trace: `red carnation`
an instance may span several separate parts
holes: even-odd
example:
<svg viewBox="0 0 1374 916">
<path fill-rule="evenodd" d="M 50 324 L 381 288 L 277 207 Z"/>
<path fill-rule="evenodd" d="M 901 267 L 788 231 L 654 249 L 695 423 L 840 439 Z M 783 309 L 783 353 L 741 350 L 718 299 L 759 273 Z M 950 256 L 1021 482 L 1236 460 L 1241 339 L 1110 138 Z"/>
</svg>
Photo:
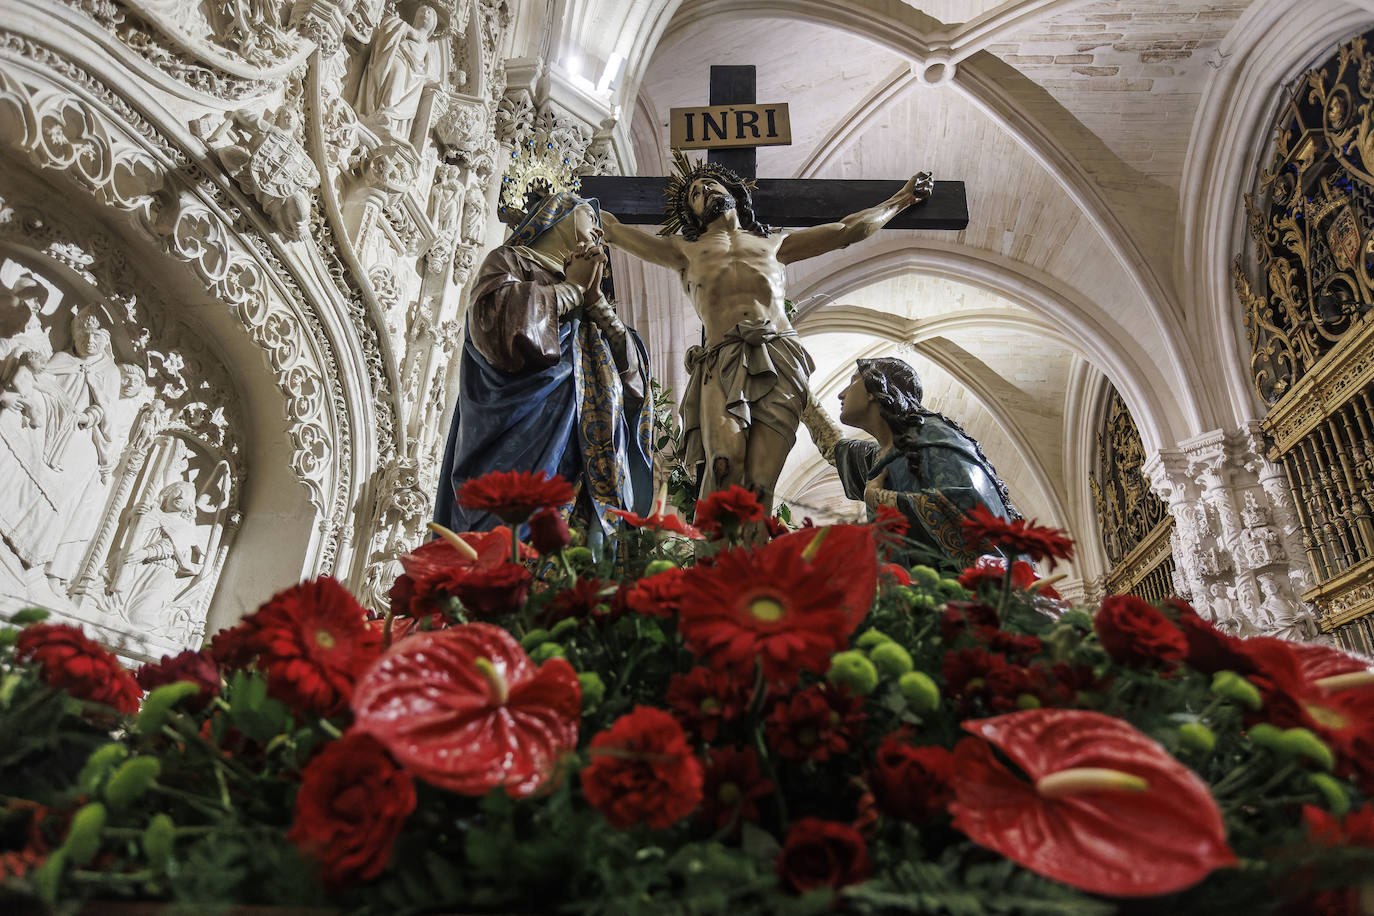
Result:
<svg viewBox="0 0 1374 916">
<path fill-rule="evenodd" d="M 699 540 L 704 538 L 702 532 L 695 527 L 686 523 L 679 517 L 657 511 L 647 516 L 640 516 L 632 512 L 616 509 L 608 509 L 609 513 L 621 519 L 628 527 L 641 528 L 657 531 L 665 531 L 689 539 Z"/>
<path fill-rule="evenodd" d="M 294 821 L 287 838 L 306 855 L 319 863 L 324 882 L 332 888 L 342 888 L 377 877 L 389 862 L 393 844 L 406 819 L 416 806 L 416 793 L 412 779 L 393 762 L 382 745 L 370 735 L 352 732 L 329 744 L 303 769 L 301 786 L 296 798 Z"/>
<path fill-rule="evenodd" d="M 675 674 L 670 678 L 665 697 L 666 704 L 673 709 L 684 724 L 704 741 L 711 742 L 716 739 L 720 727 L 737 719 L 744 711 L 750 699 L 748 686 L 739 679 L 727 673 L 697 665 L 685 674 Z"/>
<path fill-rule="evenodd" d="M 813 818 L 804 818 L 794 823 L 788 833 L 776 865 L 777 871 L 784 885 L 799 894 L 827 887 L 838 889 L 863 881 L 869 876 L 870 864 L 865 842 L 860 834 L 850 825 Z"/>
<path fill-rule="evenodd" d="M 869 779 L 876 800 L 883 811 L 898 818 L 919 823 L 944 814 L 948 803 L 954 799 L 951 783 L 953 775 L 953 756 L 949 750 L 936 746 L 914 747 L 894 735 L 888 735 L 879 745 Z"/>
<path fill-rule="evenodd" d="M 629 610 L 647 616 L 665 618 L 678 614 L 685 571 L 679 568 L 672 568 L 647 578 L 639 580 L 634 586 L 624 592 L 623 603 Z"/>
<path fill-rule="evenodd" d="M 699 565 L 688 570 L 683 578 L 679 627 L 689 650 L 715 667 L 750 673 L 760 663 L 767 680 L 791 682 L 800 671 L 825 672 L 832 654 L 846 647 L 849 636 L 870 607 L 876 587 L 877 563 L 870 529 L 860 526 L 836 526 L 824 529 L 799 531 L 774 540 L 756 550 L 734 549 L 714 555 L 711 566 Z"/>
<path fill-rule="evenodd" d="M 1094 618 L 1094 628 L 1105 650 L 1117 663 L 1131 667 L 1169 666 L 1184 659 L 1188 653 L 1188 638 L 1161 612 L 1137 597 L 1130 595 L 1118 595 L 1106 598 Z"/>
<path fill-rule="evenodd" d="M 990 545 L 1013 554 L 1027 554 L 1034 561 L 1049 560 L 1052 571 L 1058 559 L 1071 560 L 1073 555 L 1073 543 L 1062 529 L 1039 526 L 1033 520 L 1028 522 L 1023 519 L 1008 520 L 998 517 L 983 505 L 977 505 L 961 523 L 966 538 L 974 545 Z"/>
<path fill-rule="evenodd" d="M 571 541 L 571 533 L 566 517 L 557 509 L 551 507 L 538 510 L 529 521 L 529 541 L 540 554 L 547 555 L 554 553 L 568 546 Z"/>
<path fill-rule="evenodd" d="M 998 627 L 1000 623 L 997 611 L 990 606 L 976 602 L 958 601 L 951 601 L 946 604 L 941 616 L 941 636 L 946 643 L 952 643 L 971 626 L 979 630 L 986 627 Z"/>
<path fill-rule="evenodd" d="M 456 491 L 457 501 L 465 508 L 492 513 L 508 524 L 521 524 L 539 509 L 562 506 L 572 502 L 575 494 L 571 484 L 556 474 L 551 478 L 543 471 L 533 472 L 519 471 L 494 471 L 480 477 L 466 481 Z"/>
<path fill-rule="evenodd" d="M 29 626 L 20 632 L 15 644 L 16 661 L 20 663 L 37 662 L 42 680 L 48 686 L 66 691 L 75 698 L 105 704 L 124 714 L 132 714 L 138 711 L 141 692 L 133 677 L 121 666 L 116 657 L 92 640 L 86 637 L 78 627 L 65 624 L 41 624 Z"/>
<path fill-rule="evenodd" d="M 692 812 L 702 800 L 703 770 L 701 763 L 693 754 L 680 725 L 668 712 L 646 706 L 637 706 L 632 712 L 617 719 L 608 730 L 595 735 L 589 746 L 590 765 L 581 772 L 584 797 L 617 829 L 626 830 L 642 820 L 654 829 L 665 829 Z"/>
<path fill-rule="evenodd" d="M 730 533 L 729 528 L 736 532 L 746 523 L 763 520 L 764 514 L 763 508 L 754 493 L 738 485 L 732 485 L 727 489 L 713 493 L 699 501 L 696 506 L 695 523 L 697 528 L 712 539 Z"/>
<path fill-rule="evenodd" d="M 1245 673 L 1251 670 L 1252 666 L 1246 657 L 1240 640 L 1223 633 L 1212 624 L 1199 616 L 1187 602 L 1173 597 L 1164 603 L 1177 613 L 1175 622 L 1179 630 L 1184 634 L 1188 648 L 1186 660 L 1189 666 L 1204 673 L 1212 674 L 1222 670 L 1228 670 Z"/>
<path fill-rule="evenodd" d="M 773 793 L 774 786 L 762 773 L 757 753 L 753 748 L 724 747 L 711 750 L 704 778 L 703 803 L 700 817 L 716 829 L 722 829 L 733 823 L 744 821 L 758 822 L 759 815 L 757 802 Z"/>
<path fill-rule="evenodd" d="M 786 759 L 823 761 L 845 754 L 860 737 L 862 723 L 866 717 L 861 711 L 862 699 L 854 696 L 846 689 L 826 683 L 808 687 L 775 706 L 767 721 L 767 734 L 770 747 Z"/>
<path fill-rule="evenodd" d="M 267 675 L 269 694 L 297 710 L 327 717 L 342 713 L 352 695 L 355 682 L 381 652 L 380 634 L 368 624 L 366 613 L 349 591 L 333 578 L 322 577 L 279 592 L 253 614 L 243 619 L 237 626 L 214 636 L 210 653 L 222 666 L 239 667 L 250 663 Z"/>
<path fill-rule="evenodd" d="M 144 664 L 135 674 L 136 681 L 145 692 L 160 686 L 181 681 L 186 681 L 198 684 L 201 689 L 195 696 L 184 701 L 187 708 L 198 711 L 207 705 L 220 693 L 221 681 L 219 670 L 208 650 L 186 650 L 173 657 L 165 654 L 157 664 Z"/>
</svg>

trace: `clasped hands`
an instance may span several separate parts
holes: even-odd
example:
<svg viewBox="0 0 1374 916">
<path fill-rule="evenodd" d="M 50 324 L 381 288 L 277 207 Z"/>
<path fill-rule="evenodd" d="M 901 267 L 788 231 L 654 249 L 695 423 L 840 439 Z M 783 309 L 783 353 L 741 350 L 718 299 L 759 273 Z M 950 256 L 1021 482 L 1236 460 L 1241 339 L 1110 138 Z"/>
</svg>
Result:
<svg viewBox="0 0 1374 916">
<path fill-rule="evenodd" d="M 579 244 L 571 251 L 564 263 L 564 273 L 566 280 L 582 288 L 584 292 L 583 307 L 588 317 L 604 332 L 613 337 L 624 336 L 624 327 L 617 317 L 613 306 L 601 294 L 599 286 L 608 257 L 605 247 L 594 241 L 588 241 Z"/>
</svg>

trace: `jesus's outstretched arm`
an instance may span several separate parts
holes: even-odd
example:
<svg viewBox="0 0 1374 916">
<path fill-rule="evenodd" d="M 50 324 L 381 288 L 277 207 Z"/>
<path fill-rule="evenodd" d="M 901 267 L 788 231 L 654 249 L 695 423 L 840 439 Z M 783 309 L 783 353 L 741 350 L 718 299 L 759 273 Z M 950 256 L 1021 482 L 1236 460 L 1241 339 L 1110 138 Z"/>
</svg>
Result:
<svg viewBox="0 0 1374 916">
<path fill-rule="evenodd" d="M 867 238 L 874 234 L 903 210 L 928 198 L 933 191 L 934 182 L 929 172 L 922 172 L 913 176 L 902 189 L 887 200 L 875 206 L 847 216 L 840 221 L 797 230 L 789 233 L 780 246 L 777 257 L 784 264 L 817 256 Z"/>
<path fill-rule="evenodd" d="M 602 211 L 601 216 L 606 242 L 642 259 L 680 272 L 687 267 L 687 259 L 680 249 L 671 239 L 658 237 L 629 227 L 621 223 L 613 214 Z"/>
</svg>

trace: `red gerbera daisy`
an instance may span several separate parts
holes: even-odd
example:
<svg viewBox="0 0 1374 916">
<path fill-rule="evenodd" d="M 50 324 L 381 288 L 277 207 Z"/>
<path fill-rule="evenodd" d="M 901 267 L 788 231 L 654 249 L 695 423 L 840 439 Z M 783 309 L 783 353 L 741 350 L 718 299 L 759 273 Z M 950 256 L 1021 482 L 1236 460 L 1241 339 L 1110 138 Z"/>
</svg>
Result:
<svg viewBox="0 0 1374 916">
<path fill-rule="evenodd" d="M 794 532 L 755 550 L 735 549 L 716 554 L 710 567 L 699 565 L 687 571 L 683 579 L 679 626 L 687 647 L 714 667 L 750 671 L 759 663 L 768 681 L 792 681 L 799 671 L 825 672 L 832 654 L 846 647 L 849 636 L 870 607 L 876 586 L 877 566 L 870 529 L 860 526 L 837 526 L 823 530 Z M 817 538 L 829 539 L 810 559 L 807 555 Z"/>
<path fill-rule="evenodd" d="M 589 747 L 590 765 L 581 772 L 584 797 L 616 828 L 625 830 L 642 820 L 654 829 L 665 829 L 692 812 L 702 800 L 703 771 L 701 763 L 693 754 L 681 727 L 668 712 L 650 707 L 637 706 L 632 712 L 616 720 L 609 729 L 594 736 Z"/>
<path fill-rule="evenodd" d="M 495 471 L 467 481 L 458 488 L 456 493 L 458 502 L 466 508 L 490 512 L 509 524 L 523 523 L 538 509 L 561 506 L 572 502 L 575 493 L 571 485 L 557 474 L 550 478 L 545 472 L 507 471 Z"/>
<path fill-rule="evenodd" d="M 700 817 L 716 829 L 722 829 L 733 822 L 746 821 L 757 822 L 759 818 L 758 801 L 773 793 L 774 786 L 762 773 L 757 753 L 753 748 L 724 747 L 711 750 L 704 778 L 703 801 Z"/>
<path fill-rule="evenodd" d="M 768 744 L 782 757 L 793 760 L 813 760 L 822 761 L 844 754 L 860 736 L 860 729 L 866 717 L 861 711 L 862 699 L 854 696 L 845 688 L 838 688 L 828 683 L 810 686 L 775 706 L 767 721 Z"/>
<path fill-rule="evenodd" d="M 697 665 L 685 674 L 675 674 L 670 678 L 665 697 L 666 703 L 675 711 L 686 726 L 706 742 L 714 742 L 721 727 L 741 717 L 749 701 L 749 688 L 740 678 Z"/>
<path fill-rule="evenodd" d="M 640 516 L 632 512 L 618 509 L 609 509 L 608 512 L 624 521 L 627 526 L 634 528 L 644 528 L 657 531 L 665 531 L 689 539 L 705 539 L 701 531 L 674 515 L 655 512 L 647 516 Z"/>
<path fill-rule="evenodd" d="M 80 628 L 65 624 L 40 624 L 28 626 L 20 633 L 15 643 L 16 661 L 20 663 L 36 662 L 40 667 L 40 677 L 48 686 L 66 691 L 74 697 L 107 705 L 124 714 L 132 714 L 138 710 L 141 692 L 134 679 L 112 654 L 83 634 Z"/>
<path fill-rule="evenodd" d="M 1073 555 L 1073 543 L 1061 529 L 1039 526 L 1033 520 L 1029 522 L 1023 519 L 1007 520 L 995 515 L 983 505 L 977 505 L 961 523 L 965 536 L 975 545 L 987 544 L 1005 549 L 1014 554 L 1028 554 L 1034 562 L 1048 559 L 1052 571 L 1058 559 L 1071 560 Z"/>
<path fill-rule="evenodd" d="M 737 485 L 732 485 L 725 490 L 715 492 L 697 502 L 695 519 L 696 527 L 710 537 L 715 538 L 727 533 L 726 526 L 732 526 L 736 532 L 743 524 L 763 519 L 764 511 L 755 494 L 749 490 Z"/>
<path fill-rule="evenodd" d="M 238 667 L 251 661 L 268 676 L 268 694 L 297 710 L 332 717 L 346 708 L 357 680 L 380 653 L 380 634 L 368 624 L 366 613 L 349 591 L 333 578 L 323 576 L 280 592 L 253 614 L 243 619 L 236 627 L 215 635 L 210 652 L 223 666 Z"/>
</svg>

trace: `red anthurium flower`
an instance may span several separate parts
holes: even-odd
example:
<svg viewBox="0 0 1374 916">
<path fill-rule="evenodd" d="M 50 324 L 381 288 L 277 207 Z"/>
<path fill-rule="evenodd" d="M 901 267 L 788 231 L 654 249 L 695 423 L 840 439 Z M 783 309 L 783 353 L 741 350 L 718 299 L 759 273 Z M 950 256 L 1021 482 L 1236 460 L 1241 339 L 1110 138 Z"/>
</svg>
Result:
<svg viewBox="0 0 1374 916">
<path fill-rule="evenodd" d="M 544 508 L 561 506 L 572 502 L 575 493 L 571 485 L 557 474 L 550 478 L 545 472 L 505 471 L 495 471 L 467 481 L 456 492 L 458 502 L 466 508 L 490 512 L 509 524 L 523 523 L 536 511 Z"/>
<path fill-rule="evenodd" d="M 1205 783 L 1148 737 L 1120 719 L 1082 710 L 1038 709 L 962 723 L 976 738 L 963 740 L 955 749 L 953 823 L 973 840 L 1045 876 L 1083 890 L 1113 896 L 1154 896 L 1191 887 L 1215 869 L 1237 862 L 1227 843 L 1222 816 Z M 1013 773 L 993 755 L 994 745 L 1025 773 L 1029 781 Z"/>
<path fill-rule="evenodd" d="M 576 747 L 582 698 L 576 674 L 565 660 L 555 657 L 536 669 L 516 640 L 506 630 L 482 622 L 426 633 L 416 633 L 393 645 L 362 678 L 354 693 L 353 706 L 358 728 L 375 736 L 407 771 L 434 785 L 464 795 L 481 795 L 500 785 L 513 797 L 528 797 L 546 782 L 560 757 Z"/>
<path fill-rule="evenodd" d="M 1039 526 L 1033 520 L 1028 522 L 1023 519 L 1007 520 L 995 515 L 983 505 L 975 507 L 961 524 L 965 534 L 973 544 L 989 544 L 995 547 L 1004 548 L 1014 554 L 1027 554 L 1036 562 L 1048 559 L 1052 571 L 1058 559 L 1072 560 L 1073 543 L 1061 529 Z"/>
<path fill-rule="evenodd" d="M 114 655 L 84 635 L 80 628 L 65 624 L 40 624 L 29 626 L 20 632 L 15 644 L 16 660 L 21 663 L 37 662 L 43 682 L 51 687 L 66 691 L 73 697 L 108 705 L 122 713 L 131 714 L 138 710 L 141 692 L 132 675 L 122 667 Z"/>
<path fill-rule="evenodd" d="M 1333 647 L 1317 644 L 1290 643 L 1291 648 L 1297 657 L 1301 675 L 1305 680 L 1315 682 L 1320 681 L 1328 688 L 1343 684 L 1355 685 L 1367 680 L 1374 684 L 1374 678 L 1348 678 L 1343 676 L 1374 671 L 1369 660 L 1351 655 Z M 1341 681 L 1328 680 L 1342 677 Z"/>
<path fill-rule="evenodd" d="M 764 518 L 763 508 L 753 492 L 737 485 L 732 485 L 727 489 L 713 493 L 702 499 L 696 505 L 695 520 L 697 529 L 712 538 L 722 535 L 726 521 L 733 523 L 737 528 L 744 523 L 758 521 Z"/>
<path fill-rule="evenodd" d="M 609 509 L 608 512 L 623 520 L 627 526 L 634 528 L 643 528 L 659 531 L 665 531 L 689 539 L 705 539 L 701 531 L 674 515 L 655 512 L 647 516 L 640 516 L 632 512 L 616 509 Z"/>
<path fill-rule="evenodd" d="M 769 681 L 790 681 L 800 671 L 825 672 L 832 654 L 846 647 L 849 636 L 870 607 L 876 586 L 877 562 L 870 530 L 862 526 L 835 526 L 827 529 L 798 531 L 773 540 L 757 550 L 735 549 L 716 554 L 710 566 L 700 565 L 688 570 L 683 578 L 679 610 L 679 628 L 689 649 L 713 667 L 748 672 L 759 662 Z"/>
<path fill-rule="evenodd" d="M 214 636 L 210 652 L 221 665 L 233 668 L 251 664 L 268 676 L 268 694 L 295 709 L 323 716 L 337 715 L 346 708 L 356 680 L 375 660 L 381 648 L 381 634 L 368 624 L 367 614 L 351 593 L 332 577 L 321 577 L 279 592 L 253 614 L 243 619 L 237 626 Z"/>
<path fill-rule="evenodd" d="M 461 549 L 446 538 L 435 538 L 400 558 L 404 572 L 397 579 L 390 592 L 392 613 L 399 616 L 423 617 L 444 611 L 454 596 L 472 612 L 484 616 L 493 616 L 519 608 L 528 594 L 530 575 L 522 565 L 511 562 L 511 532 L 501 525 L 489 532 L 465 532 L 455 535 L 468 549 Z M 535 559 L 539 555 L 526 545 L 520 544 L 522 559 Z"/>
</svg>

